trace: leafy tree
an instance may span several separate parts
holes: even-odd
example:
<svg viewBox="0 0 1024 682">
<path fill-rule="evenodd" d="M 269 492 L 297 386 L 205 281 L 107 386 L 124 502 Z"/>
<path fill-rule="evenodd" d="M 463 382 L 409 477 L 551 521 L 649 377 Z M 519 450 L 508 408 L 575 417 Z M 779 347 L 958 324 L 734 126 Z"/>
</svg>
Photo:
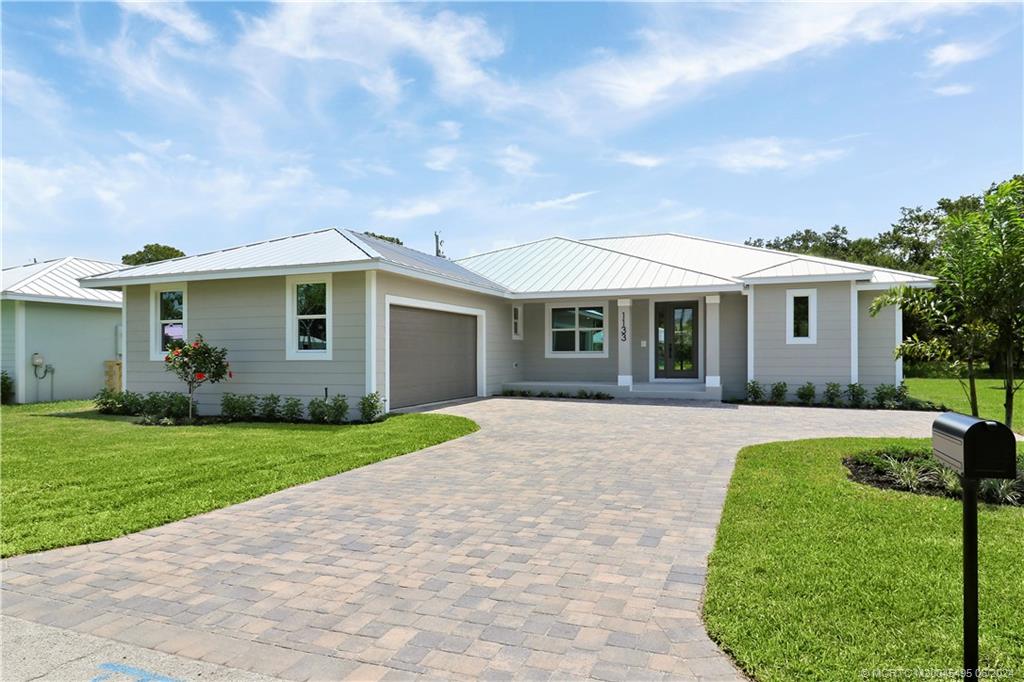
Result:
<svg viewBox="0 0 1024 682">
<path fill-rule="evenodd" d="M 125 254 L 122 258 L 122 263 L 126 265 L 139 265 L 149 263 L 185 256 L 185 253 L 174 247 L 156 243 L 147 244 L 140 250 L 129 254 Z"/>
<path fill-rule="evenodd" d="M 203 383 L 216 383 L 226 378 L 231 378 L 233 374 L 227 361 L 227 350 L 209 344 L 198 334 L 193 342 L 173 340 L 165 357 L 165 369 L 172 372 L 187 385 L 189 400 L 189 421 L 194 416 L 194 393 Z"/>
<path fill-rule="evenodd" d="M 1005 421 L 1012 424 L 1015 394 L 1024 384 L 1015 374 L 1024 346 L 1024 180 L 1021 176 L 991 187 L 982 198 L 964 197 L 945 206 L 936 238 L 937 248 L 933 261 L 937 282 L 934 290 L 918 290 L 902 287 L 888 291 L 872 303 L 872 315 L 886 305 L 897 304 L 925 326 L 932 336 L 923 340 L 914 334 L 896 349 L 900 357 L 943 361 L 954 371 L 966 368 L 965 390 L 970 401 L 972 414 L 979 416 L 975 380 L 977 363 L 993 354 L 1002 360 L 999 370 L 1003 380 Z"/>
<path fill-rule="evenodd" d="M 381 234 L 368 231 L 364 231 L 363 234 L 374 238 L 393 243 L 400 246 L 404 244 L 402 240 L 396 237 Z"/>
</svg>

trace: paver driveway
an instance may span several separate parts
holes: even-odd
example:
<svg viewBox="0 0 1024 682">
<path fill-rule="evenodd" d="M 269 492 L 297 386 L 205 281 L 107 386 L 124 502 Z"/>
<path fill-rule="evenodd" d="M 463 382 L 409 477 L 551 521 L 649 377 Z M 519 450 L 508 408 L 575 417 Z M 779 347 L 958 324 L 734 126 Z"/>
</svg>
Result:
<svg viewBox="0 0 1024 682">
<path fill-rule="evenodd" d="M 928 435 L 932 414 L 813 409 L 488 399 L 445 409 L 477 420 L 482 430 L 468 437 L 211 513 L 111 541 L 6 560 L 3 610 L 7 615 L 236 668 L 292 679 L 404 677 L 419 673 L 437 677 L 647 679 L 735 679 L 740 677 L 703 631 L 698 611 L 706 565 L 737 449 L 750 443 L 827 435 Z"/>
</svg>

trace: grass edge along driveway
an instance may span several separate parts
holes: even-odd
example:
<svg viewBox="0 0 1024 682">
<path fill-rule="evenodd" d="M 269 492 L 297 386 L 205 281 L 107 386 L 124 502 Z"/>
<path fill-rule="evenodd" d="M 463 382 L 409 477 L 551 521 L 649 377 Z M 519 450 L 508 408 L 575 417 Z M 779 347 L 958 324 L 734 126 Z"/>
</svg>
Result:
<svg viewBox="0 0 1024 682">
<path fill-rule="evenodd" d="M 955 670 L 961 669 L 962 605 L 961 503 L 957 500 L 875 489 L 849 481 L 842 459 L 850 453 L 894 443 L 921 445 L 928 441 L 904 439 L 823 439 L 756 445 L 739 452 L 709 568 L 703 618 L 709 634 L 747 673 L 764 682 L 780 680 L 852 680 L 875 671 L 906 670 L 885 679 L 911 679 L 914 669 Z M 1011 671 L 1003 680 L 1024 677 L 1024 599 L 1020 569 L 1024 562 L 1024 509 L 982 505 L 979 512 L 981 666 Z"/>
<path fill-rule="evenodd" d="M 146 427 L 133 424 L 131 418 L 102 416 L 92 410 L 90 402 L 78 401 L 2 407 L 2 462 L 0 524 L 1 555 L 7 556 L 114 538 L 248 500 L 461 437 L 479 429 L 471 420 L 453 415 L 427 414 L 397 415 L 377 424 L 336 426 L 301 424 L 242 423 L 188 427 Z"/>
</svg>

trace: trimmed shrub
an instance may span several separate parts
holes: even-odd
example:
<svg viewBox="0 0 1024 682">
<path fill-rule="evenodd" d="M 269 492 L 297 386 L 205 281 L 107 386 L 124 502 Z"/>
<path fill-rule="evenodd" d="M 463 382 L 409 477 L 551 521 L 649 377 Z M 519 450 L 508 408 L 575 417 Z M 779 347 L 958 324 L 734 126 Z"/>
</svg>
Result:
<svg viewBox="0 0 1024 682">
<path fill-rule="evenodd" d="M 849 383 L 846 389 L 846 395 L 848 403 L 851 407 L 857 408 L 864 407 L 867 399 L 867 391 L 860 383 Z"/>
<path fill-rule="evenodd" d="M 594 393 L 590 396 L 596 400 L 613 400 L 614 396 L 606 392 L 599 391 Z"/>
<path fill-rule="evenodd" d="M 590 399 L 592 394 L 585 389 L 579 389 L 576 394 L 577 399 Z"/>
<path fill-rule="evenodd" d="M 384 403 L 378 391 L 364 396 L 360 399 L 359 404 L 360 417 L 363 422 L 369 423 L 381 420 L 385 416 Z"/>
<path fill-rule="evenodd" d="M 781 404 L 786 402 L 788 391 L 788 384 L 785 382 L 776 382 L 771 385 L 770 392 L 770 401 L 774 404 Z"/>
<path fill-rule="evenodd" d="M 280 416 L 282 420 L 289 422 L 300 422 L 304 420 L 304 408 L 302 402 L 299 398 L 293 396 L 286 398 L 280 411 Z"/>
<path fill-rule="evenodd" d="M 310 421 L 317 423 L 326 423 L 328 418 L 328 406 L 326 400 L 319 398 L 311 398 L 308 403 L 307 408 Z"/>
<path fill-rule="evenodd" d="M 258 412 L 258 400 L 256 396 L 252 395 L 242 395 L 230 393 L 226 393 L 222 395 L 221 406 L 221 412 L 223 417 L 232 421 L 250 421 L 254 419 Z"/>
<path fill-rule="evenodd" d="M 103 414 L 126 415 L 138 415 L 142 410 L 143 396 L 137 393 L 114 390 L 104 388 L 94 397 L 94 403 L 98 411 Z"/>
<path fill-rule="evenodd" d="M 748 401 L 754 403 L 759 403 L 764 401 L 765 397 L 765 392 L 763 386 L 757 380 L 749 380 L 746 385 L 746 396 Z"/>
<path fill-rule="evenodd" d="M 329 423 L 336 424 L 343 424 L 346 420 L 349 407 L 345 396 L 339 395 L 334 395 L 327 403 L 327 413 L 326 418 Z"/>
<path fill-rule="evenodd" d="M 571 395 L 571 394 L 565 391 L 561 391 L 556 394 L 556 397 L 565 399 L 573 397 Z"/>
<path fill-rule="evenodd" d="M 183 394 L 170 392 L 151 392 L 142 399 L 140 414 L 158 419 L 162 418 L 181 419 L 188 417 L 190 411 L 189 397 Z"/>
<path fill-rule="evenodd" d="M 816 396 L 816 385 L 812 382 L 808 382 L 797 388 L 796 393 L 797 400 L 804 405 L 811 405 L 814 403 Z"/>
<path fill-rule="evenodd" d="M 843 392 L 840 384 L 836 382 L 827 382 L 825 388 L 823 398 L 824 404 L 831 407 L 839 407 L 842 402 L 842 396 Z"/>
<path fill-rule="evenodd" d="M 872 397 L 873 403 L 877 407 L 885 409 L 898 409 L 903 406 L 905 396 L 901 395 L 900 388 L 892 384 L 880 384 L 874 389 Z"/>
<path fill-rule="evenodd" d="M 260 418 L 269 421 L 278 421 L 280 418 L 280 397 L 276 394 L 267 394 L 259 399 L 258 411 Z"/>
<path fill-rule="evenodd" d="M 6 370 L 0 370 L 0 403 L 5 404 L 9 404 L 13 402 L 14 394 L 14 385 L 13 380 L 7 372 Z"/>
</svg>

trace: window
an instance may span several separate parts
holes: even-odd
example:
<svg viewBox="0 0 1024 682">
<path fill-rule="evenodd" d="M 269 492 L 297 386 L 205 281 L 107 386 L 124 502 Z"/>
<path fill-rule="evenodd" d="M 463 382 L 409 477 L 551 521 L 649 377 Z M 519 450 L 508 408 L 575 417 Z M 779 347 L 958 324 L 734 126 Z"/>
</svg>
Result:
<svg viewBox="0 0 1024 682">
<path fill-rule="evenodd" d="M 787 344 L 816 344 L 816 289 L 796 289 L 786 291 L 786 313 L 787 317 L 786 338 Z"/>
<path fill-rule="evenodd" d="M 287 277 L 286 327 L 287 331 L 287 341 L 286 355 L 287 359 L 331 359 L 332 344 L 331 301 L 331 285 L 330 276 L 317 276 Z"/>
<path fill-rule="evenodd" d="M 187 339 L 187 288 L 185 283 L 155 286 L 151 287 L 151 360 L 163 360 L 172 341 L 182 341 Z"/>
<path fill-rule="evenodd" d="M 522 327 L 523 323 L 522 318 L 523 310 L 522 305 L 512 305 L 512 340 L 522 340 L 523 336 Z"/>
<path fill-rule="evenodd" d="M 605 341 L 605 308 L 604 304 L 571 305 L 549 304 L 547 308 L 548 326 L 548 345 L 546 349 L 546 357 L 570 356 L 575 357 L 608 357 L 608 352 Z"/>
</svg>

